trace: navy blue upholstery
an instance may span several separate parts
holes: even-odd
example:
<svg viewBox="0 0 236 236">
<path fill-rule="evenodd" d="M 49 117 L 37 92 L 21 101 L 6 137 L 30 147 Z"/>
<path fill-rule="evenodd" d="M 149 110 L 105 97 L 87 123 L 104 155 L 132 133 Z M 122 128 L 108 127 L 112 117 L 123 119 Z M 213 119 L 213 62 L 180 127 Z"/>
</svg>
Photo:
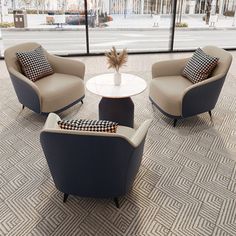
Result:
<svg viewBox="0 0 236 236">
<path fill-rule="evenodd" d="M 14 88 L 18 99 L 21 104 L 27 107 L 33 111 L 37 113 L 40 113 L 40 101 L 37 93 L 32 88 L 29 84 L 25 83 L 26 82 L 17 78 L 17 77 L 10 73 L 10 77 Z"/>
<path fill-rule="evenodd" d="M 62 134 L 56 133 L 42 132 L 40 136 L 41 143 L 54 181 L 57 189 L 64 193 L 76 195 L 83 197 L 99 197 L 103 198 L 112 197 L 124 196 L 131 187 L 134 179 L 138 171 L 141 161 L 144 141 L 135 149 L 124 139 L 116 137 L 106 137 Z"/>
<path fill-rule="evenodd" d="M 222 88 L 225 80 L 225 77 L 227 76 L 223 76 L 223 77 L 219 79 L 194 88 L 188 91 L 183 98 L 182 105 L 182 117 L 189 117 L 195 115 L 213 110 L 216 104 Z"/>
<path fill-rule="evenodd" d="M 114 198 L 125 195 L 131 188 L 137 173 L 139 169 L 143 154 L 145 139 L 149 125 L 143 133 L 141 130 L 141 138 L 137 146 L 133 145 L 130 141 L 123 137 L 115 134 L 91 134 L 91 132 L 86 135 L 86 132 L 72 131 L 64 132 L 59 129 L 43 129 L 40 135 L 40 140 L 48 165 L 56 187 L 57 189 L 65 194 L 77 195 L 83 197 L 108 198 Z"/>
</svg>

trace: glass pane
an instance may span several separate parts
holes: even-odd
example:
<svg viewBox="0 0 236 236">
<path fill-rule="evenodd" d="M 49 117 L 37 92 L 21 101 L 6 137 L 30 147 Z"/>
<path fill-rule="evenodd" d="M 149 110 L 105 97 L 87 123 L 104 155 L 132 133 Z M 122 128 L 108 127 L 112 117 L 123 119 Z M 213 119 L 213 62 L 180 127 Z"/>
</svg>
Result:
<svg viewBox="0 0 236 236">
<path fill-rule="evenodd" d="M 213 45 L 218 46 L 224 48 L 234 48 L 236 45 L 235 37 L 236 39 L 236 33 L 235 28 L 236 24 L 235 5 L 235 1 L 211 0 L 178 0 L 177 5 L 176 26 L 175 36 L 174 49 L 193 49 L 204 46 L 209 45 Z"/>
<path fill-rule="evenodd" d="M 1 54 L 3 54 L 4 49 L 10 46 L 17 44 L 31 41 L 40 43 L 45 48 L 49 51 L 58 54 L 69 54 L 86 53 L 86 49 L 84 5 L 84 0 L 70 1 L 72 0 L 33 0 L 35 1 L 27 0 L 16 1 L 18 0 L 14 0 L 10 1 L 0 1 L 0 3 L 5 3 L 0 6 L 1 18 L 1 27 L 7 27 L 1 30 L 2 37 L 1 44 Z"/>
<path fill-rule="evenodd" d="M 89 32 L 90 52 L 94 53 L 107 51 L 109 49 L 113 46 L 119 49 L 126 48 L 131 52 L 139 52 L 162 51 L 170 50 L 169 49 L 170 29 L 172 5 L 172 0 L 91 0 L 88 5 L 89 19 Z"/>
</svg>

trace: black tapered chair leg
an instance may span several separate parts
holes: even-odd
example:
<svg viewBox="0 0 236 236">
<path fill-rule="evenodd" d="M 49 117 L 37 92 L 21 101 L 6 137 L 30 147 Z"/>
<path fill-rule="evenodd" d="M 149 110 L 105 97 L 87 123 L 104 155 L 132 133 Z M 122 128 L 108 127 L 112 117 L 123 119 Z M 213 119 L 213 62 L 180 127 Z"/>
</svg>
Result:
<svg viewBox="0 0 236 236">
<path fill-rule="evenodd" d="M 83 104 L 83 100 L 81 100 L 82 105 Z"/>
<path fill-rule="evenodd" d="M 64 204 L 66 202 L 69 195 L 70 194 L 66 194 L 65 192 L 63 200 Z"/>
<path fill-rule="evenodd" d="M 22 105 L 22 110 L 24 110 L 25 106 L 26 105 Z"/>
<path fill-rule="evenodd" d="M 121 208 L 120 207 L 119 203 L 118 198 L 114 198 L 114 201 L 117 208 Z"/>
<path fill-rule="evenodd" d="M 208 112 L 210 116 L 211 119 L 212 117 L 212 115 L 211 110 L 209 111 Z"/>
<path fill-rule="evenodd" d="M 177 119 L 174 119 L 173 127 L 176 127 Z"/>
</svg>

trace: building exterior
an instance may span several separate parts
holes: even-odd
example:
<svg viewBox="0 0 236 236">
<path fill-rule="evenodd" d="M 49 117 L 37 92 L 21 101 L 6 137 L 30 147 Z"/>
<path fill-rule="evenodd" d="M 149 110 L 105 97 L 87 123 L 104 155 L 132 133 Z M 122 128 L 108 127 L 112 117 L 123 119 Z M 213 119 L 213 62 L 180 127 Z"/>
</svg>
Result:
<svg viewBox="0 0 236 236">
<path fill-rule="evenodd" d="M 149 14 L 153 13 L 160 14 L 170 14 L 172 11 L 172 0 L 87 0 L 88 10 L 100 11 L 101 12 L 106 12 L 110 14 Z M 0 4 L 3 11 L 7 9 L 31 9 L 50 10 L 84 10 L 84 0 L 0 0 Z M 207 2 L 214 3 L 216 5 L 216 9 L 219 14 L 222 14 L 226 11 L 234 11 L 236 6 L 236 0 L 177 0 L 177 13 L 181 12 L 184 14 L 205 14 L 207 6 Z"/>
<path fill-rule="evenodd" d="M 108 0 L 103 0 L 109 3 L 109 7 L 105 10 L 114 14 L 122 14 L 126 11 L 133 14 L 148 14 L 152 13 L 161 14 L 170 14 L 172 10 L 172 0 Z M 177 12 L 181 12 L 181 10 L 183 14 L 202 14 L 206 12 L 206 9 L 208 0 L 178 0 L 177 3 Z M 211 3 L 215 2 L 216 7 L 219 14 L 223 14 L 226 11 L 235 11 L 236 1 L 232 0 L 212 0 Z"/>
</svg>

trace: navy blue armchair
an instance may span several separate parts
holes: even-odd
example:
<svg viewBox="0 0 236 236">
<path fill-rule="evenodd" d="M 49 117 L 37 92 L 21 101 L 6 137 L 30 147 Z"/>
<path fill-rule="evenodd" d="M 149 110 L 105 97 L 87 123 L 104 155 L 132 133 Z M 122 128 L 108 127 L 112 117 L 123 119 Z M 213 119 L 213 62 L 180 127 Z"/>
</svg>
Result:
<svg viewBox="0 0 236 236">
<path fill-rule="evenodd" d="M 56 187 L 60 191 L 64 193 L 64 203 L 69 195 L 77 195 L 81 197 L 108 198 L 114 198 L 117 207 L 119 207 L 118 198 L 126 194 L 130 190 L 140 165 L 142 158 L 145 139 L 151 120 L 146 120 L 137 130 L 123 126 L 118 126 L 116 133 L 95 132 L 66 130 L 60 129 L 56 122 L 61 118 L 54 113 L 50 113 L 48 117 L 45 125 L 40 135 L 40 141 L 52 176 Z"/>
</svg>

